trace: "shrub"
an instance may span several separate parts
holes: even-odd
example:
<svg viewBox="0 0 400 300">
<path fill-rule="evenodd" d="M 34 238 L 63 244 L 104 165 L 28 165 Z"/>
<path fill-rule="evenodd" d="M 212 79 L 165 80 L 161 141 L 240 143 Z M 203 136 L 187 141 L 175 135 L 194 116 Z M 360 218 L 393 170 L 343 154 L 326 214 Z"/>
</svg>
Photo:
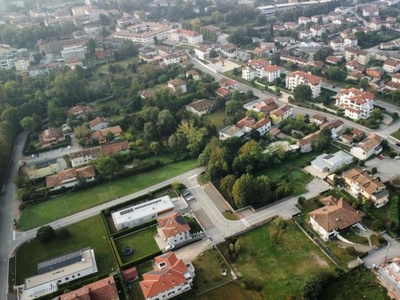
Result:
<svg viewBox="0 0 400 300">
<path fill-rule="evenodd" d="M 377 168 L 375 167 L 374 166 L 371 170 L 372 175 L 373 174 L 376 174 L 377 172 Z"/>
<path fill-rule="evenodd" d="M 70 237 L 70 233 L 68 229 L 66 228 L 62 228 L 58 230 L 58 236 L 62 239 L 64 240 L 69 238 Z"/>
<path fill-rule="evenodd" d="M 346 250 L 346 252 L 350 255 L 354 256 L 356 253 L 356 251 L 354 247 L 347 247 Z"/>
</svg>

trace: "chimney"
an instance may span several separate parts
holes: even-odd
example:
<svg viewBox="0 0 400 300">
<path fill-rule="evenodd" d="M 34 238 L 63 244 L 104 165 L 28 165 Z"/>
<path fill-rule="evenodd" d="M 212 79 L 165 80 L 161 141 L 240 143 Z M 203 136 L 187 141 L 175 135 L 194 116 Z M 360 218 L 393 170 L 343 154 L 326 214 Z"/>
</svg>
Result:
<svg viewBox="0 0 400 300">
<path fill-rule="evenodd" d="M 336 218 L 337 223 L 339 220 L 339 218 Z"/>
</svg>

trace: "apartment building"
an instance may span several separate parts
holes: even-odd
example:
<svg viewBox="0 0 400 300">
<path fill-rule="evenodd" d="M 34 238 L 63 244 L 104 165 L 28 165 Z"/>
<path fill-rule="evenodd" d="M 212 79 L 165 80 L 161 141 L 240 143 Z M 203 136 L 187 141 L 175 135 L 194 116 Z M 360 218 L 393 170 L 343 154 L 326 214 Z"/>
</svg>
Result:
<svg viewBox="0 0 400 300">
<path fill-rule="evenodd" d="M 349 47 L 345 49 L 345 57 L 346 61 L 356 61 L 362 65 L 364 65 L 364 66 L 368 64 L 370 60 L 370 56 L 371 56 L 369 52 L 359 49 L 351 47 Z"/>
<path fill-rule="evenodd" d="M 375 97 L 374 94 L 359 89 L 353 88 L 348 89 L 342 89 L 336 97 L 335 105 L 343 109 L 346 116 L 354 120 L 362 119 L 366 119 L 370 117 L 374 106 L 374 101 Z"/>
<path fill-rule="evenodd" d="M 291 90 L 293 90 L 296 86 L 304 84 L 310 86 L 312 93 L 312 98 L 318 97 L 320 95 L 322 78 L 302 71 L 297 71 L 290 73 L 286 78 L 286 87 Z"/>
<path fill-rule="evenodd" d="M 180 42 L 185 42 L 189 44 L 199 44 L 203 42 L 203 36 L 202 34 L 195 31 L 188 30 L 182 29 L 178 29 L 170 33 L 169 38 L 170 40 Z"/>
</svg>

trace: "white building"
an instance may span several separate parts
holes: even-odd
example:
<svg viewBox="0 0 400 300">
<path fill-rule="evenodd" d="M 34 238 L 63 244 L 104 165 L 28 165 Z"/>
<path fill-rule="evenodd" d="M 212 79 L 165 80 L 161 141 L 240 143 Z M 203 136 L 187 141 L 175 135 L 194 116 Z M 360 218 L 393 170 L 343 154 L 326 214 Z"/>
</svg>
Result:
<svg viewBox="0 0 400 300">
<path fill-rule="evenodd" d="M 362 119 L 366 119 L 370 117 L 373 109 L 374 109 L 374 101 L 375 97 L 374 94 L 358 89 L 354 88 L 348 89 L 342 89 L 336 97 L 335 105 L 343 109 L 344 109 L 345 116 L 355 120 Z"/>
<path fill-rule="evenodd" d="M 373 155 L 379 154 L 382 150 L 382 146 L 380 145 L 383 139 L 383 138 L 373 133 L 372 133 L 364 140 L 357 145 L 351 148 L 350 153 L 357 158 L 361 160 L 365 160 L 372 156 Z"/>
<path fill-rule="evenodd" d="M 377 7 L 373 6 L 368 6 L 370 7 L 366 7 L 362 9 L 362 13 L 363 17 L 379 16 L 379 9 Z"/>
<path fill-rule="evenodd" d="M 140 286 L 145 299 L 148 300 L 167 300 L 177 296 L 188 291 L 192 288 L 193 279 L 195 275 L 195 269 L 191 263 L 184 263 L 182 259 L 178 259 L 172 251 L 159 256 L 154 259 L 156 266 L 154 270 L 143 274 L 143 281 L 140 282 Z"/>
<path fill-rule="evenodd" d="M 400 62 L 393 60 L 392 60 L 389 59 L 384 62 L 383 67 L 384 70 L 389 73 L 394 73 L 399 71 L 400 69 Z"/>
<path fill-rule="evenodd" d="M 256 129 L 261 135 L 263 135 L 268 131 L 271 129 L 272 125 L 271 120 L 267 117 L 265 117 L 259 120 L 258 121 L 251 117 L 246 117 L 236 122 L 236 127 L 240 128 L 244 133 L 249 133 L 252 129 Z"/>
<path fill-rule="evenodd" d="M 345 58 L 347 62 L 352 61 L 356 61 L 360 64 L 365 66 L 369 63 L 371 55 L 370 53 L 364 50 L 359 49 L 351 47 L 349 47 L 345 49 Z"/>
<path fill-rule="evenodd" d="M 304 84 L 308 85 L 311 89 L 312 93 L 312 98 L 318 97 L 320 95 L 322 78 L 302 71 L 296 71 L 287 75 L 286 80 L 286 87 L 291 90 L 293 90 L 296 86 Z"/>
<path fill-rule="evenodd" d="M 192 239 L 190 232 L 190 227 L 180 212 L 176 212 L 157 219 L 158 225 L 159 223 L 158 230 L 159 236 L 168 242 L 168 245 L 174 246 L 188 241 Z"/>
<path fill-rule="evenodd" d="M 112 217 L 115 226 L 117 230 L 133 227 L 156 218 L 167 213 L 174 211 L 174 205 L 171 200 L 170 196 L 163 196 L 163 197 L 148 201 L 144 203 L 134 206 L 112 213 Z"/>
<path fill-rule="evenodd" d="M 5 70 L 10 70 L 15 66 L 14 59 L 12 55 L 0 55 L 0 69 Z"/>
<path fill-rule="evenodd" d="M 54 292 L 58 290 L 58 286 L 65 283 L 80 279 L 87 276 L 95 273 L 98 271 L 95 257 L 93 249 L 89 248 L 85 248 L 80 250 L 70 253 L 42 262 L 38 264 L 38 275 L 32 277 L 26 278 L 23 287 L 21 300 L 31 300 Z"/>
<path fill-rule="evenodd" d="M 22 70 L 28 70 L 29 65 L 30 67 L 30 62 L 29 58 L 23 57 L 17 57 L 15 58 L 14 59 L 14 64 L 17 71 Z"/>
<path fill-rule="evenodd" d="M 176 30 L 171 32 L 169 36 L 169 40 L 180 42 L 184 42 L 190 44 L 199 44 L 203 42 L 203 36 L 202 34 L 195 31 L 188 30 L 182 29 L 178 29 Z"/>
<path fill-rule="evenodd" d="M 73 46 L 69 47 L 64 47 L 64 49 L 60 51 L 63 58 L 65 61 L 73 58 L 84 59 L 85 59 L 85 48 L 80 46 Z"/>
<path fill-rule="evenodd" d="M 354 158 L 350 155 L 342 151 L 339 151 L 333 154 L 327 154 L 325 153 L 320 155 L 315 159 L 311 162 L 311 166 L 317 170 L 322 173 L 328 172 L 332 172 L 341 167 L 344 165 L 352 163 L 353 159 Z"/>
<path fill-rule="evenodd" d="M 175 78 L 177 79 L 170 80 L 168 83 L 168 87 L 174 91 L 175 93 L 179 94 L 183 94 L 187 92 L 186 82 L 179 78 Z"/>
<path fill-rule="evenodd" d="M 117 30 L 113 35 L 115 38 L 131 40 L 133 43 L 146 44 L 154 44 L 156 40 L 161 41 L 167 39 L 169 34 L 170 26 L 152 22 L 145 22 L 131 26 L 123 30 L 119 31 Z"/>
<path fill-rule="evenodd" d="M 280 77 L 280 68 L 277 66 L 272 65 L 268 65 L 260 68 L 256 67 L 247 66 L 242 69 L 242 78 L 250 81 L 256 78 L 263 78 L 267 80 L 269 82 L 273 82 L 275 79 Z"/>
</svg>

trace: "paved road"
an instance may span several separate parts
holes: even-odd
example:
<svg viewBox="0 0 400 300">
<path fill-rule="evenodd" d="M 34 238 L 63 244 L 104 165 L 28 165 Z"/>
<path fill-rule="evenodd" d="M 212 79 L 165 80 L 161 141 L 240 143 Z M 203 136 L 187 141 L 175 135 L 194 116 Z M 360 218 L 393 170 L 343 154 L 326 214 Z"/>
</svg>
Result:
<svg viewBox="0 0 400 300">
<path fill-rule="evenodd" d="M 0 253 L 0 299 L 7 299 L 8 283 L 8 265 L 9 255 L 12 249 L 12 228 L 13 216 L 14 202 L 16 191 L 13 180 L 17 173 L 19 168 L 18 160 L 22 153 L 24 143 L 28 133 L 24 132 L 17 137 L 14 148 L 8 171 L 8 175 L 4 183 L 2 191 L 2 196 L 0 199 L 0 238 L 1 242 Z"/>
</svg>

